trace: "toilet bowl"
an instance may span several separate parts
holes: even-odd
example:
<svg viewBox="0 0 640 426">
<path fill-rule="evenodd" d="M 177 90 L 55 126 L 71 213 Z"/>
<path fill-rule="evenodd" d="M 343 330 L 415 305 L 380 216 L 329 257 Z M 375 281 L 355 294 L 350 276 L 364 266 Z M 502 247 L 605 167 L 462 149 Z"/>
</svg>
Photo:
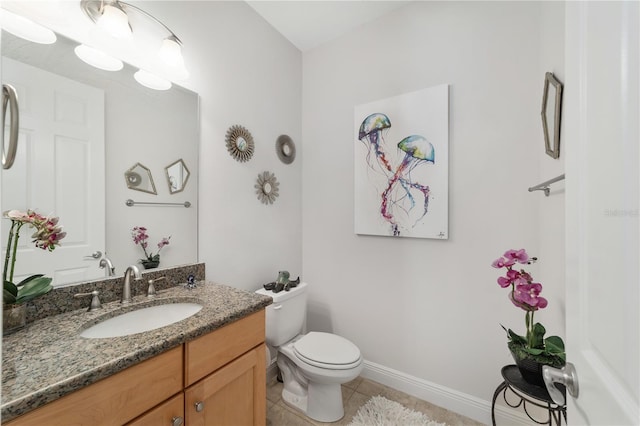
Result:
<svg viewBox="0 0 640 426">
<path fill-rule="evenodd" d="M 266 340 L 268 345 L 277 349 L 277 364 L 282 376 L 284 384 L 282 395 L 284 402 L 315 420 L 323 422 L 336 422 L 344 416 L 341 385 L 354 379 L 360 374 L 363 368 L 363 359 L 358 347 L 347 339 L 330 333 L 318 332 L 301 333 L 306 311 L 306 283 L 300 283 L 297 287 L 277 293 L 262 289 L 257 292 L 272 297 L 275 302 L 266 309 Z"/>
</svg>

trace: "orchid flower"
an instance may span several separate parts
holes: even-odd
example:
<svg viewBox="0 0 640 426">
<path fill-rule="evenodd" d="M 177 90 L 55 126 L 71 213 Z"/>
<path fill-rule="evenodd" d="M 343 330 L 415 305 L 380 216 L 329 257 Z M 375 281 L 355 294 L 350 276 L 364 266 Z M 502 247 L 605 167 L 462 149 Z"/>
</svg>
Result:
<svg viewBox="0 0 640 426">
<path fill-rule="evenodd" d="M 21 281 L 17 285 L 13 283 L 18 243 L 21 228 L 26 224 L 35 229 L 31 237 L 35 246 L 44 250 L 53 251 L 60 242 L 66 235 L 62 230 L 62 226 L 58 225 L 59 218 L 52 216 L 46 217 L 30 209 L 26 211 L 12 210 L 4 212 L 3 216 L 11 220 L 11 227 L 9 232 L 4 267 L 3 274 L 5 303 L 24 303 L 51 290 L 51 278 L 47 278 L 40 274 L 33 275 Z"/>
<path fill-rule="evenodd" d="M 156 254 L 147 251 L 149 235 L 147 233 L 147 228 L 140 226 L 135 226 L 131 231 L 132 239 L 135 244 L 141 246 L 146 258 L 151 261 L 155 260 L 155 261 L 159 260 L 159 255 L 161 250 L 164 246 L 168 245 L 170 240 L 171 236 L 162 238 L 158 244 L 157 243 L 158 250 Z"/>
<path fill-rule="evenodd" d="M 539 283 L 534 283 L 531 274 L 523 270 L 518 271 L 512 268 L 517 263 L 525 265 L 536 258 L 530 258 L 525 249 L 516 250 L 512 249 L 505 252 L 503 256 L 493 261 L 491 266 L 498 269 L 506 268 L 504 276 L 500 276 L 497 280 L 498 285 L 502 288 L 510 288 L 511 290 L 508 295 L 509 300 L 517 307 L 525 311 L 525 321 L 527 332 L 526 339 L 531 348 L 533 347 L 534 335 L 534 323 L 533 318 L 535 311 L 547 307 L 548 303 L 547 299 L 540 296 L 543 286 Z"/>
</svg>

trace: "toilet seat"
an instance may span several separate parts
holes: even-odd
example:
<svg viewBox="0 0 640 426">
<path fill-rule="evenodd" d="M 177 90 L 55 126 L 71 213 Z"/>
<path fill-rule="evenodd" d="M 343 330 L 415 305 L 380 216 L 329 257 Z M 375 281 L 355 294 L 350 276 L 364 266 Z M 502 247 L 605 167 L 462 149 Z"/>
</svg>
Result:
<svg viewBox="0 0 640 426">
<path fill-rule="evenodd" d="M 314 332 L 310 332 L 298 340 L 293 345 L 293 351 L 296 357 L 307 364 L 321 368 L 339 370 L 344 370 L 353 368 L 359 365 L 362 360 L 360 351 L 358 347 L 347 339 L 330 333 Z"/>
</svg>

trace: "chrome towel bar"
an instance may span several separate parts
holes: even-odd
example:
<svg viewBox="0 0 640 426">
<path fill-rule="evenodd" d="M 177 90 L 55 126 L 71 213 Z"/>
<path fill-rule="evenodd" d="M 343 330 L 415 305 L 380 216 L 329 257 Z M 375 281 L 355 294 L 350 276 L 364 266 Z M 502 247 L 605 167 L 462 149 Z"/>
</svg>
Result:
<svg viewBox="0 0 640 426">
<path fill-rule="evenodd" d="M 531 192 L 538 190 L 540 190 L 544 191 L 545 195 L 545 196 L 549 196 L 550 190 L 549 185 L 550 185 L 561 180 L 565 180 L 565 174 L 560 175 L 554 178 L 539 184 L 532 187 L 528 188 L 528 191 Z"/>
<path fill-rule="evenodd" d="M 188 200 L 183 203 L 161 202 L 143 202 L 135 201 L 131 199 L 127 199 L 125 203 L 127 206 L 131 207 L 137 205 L 146 205 L 169 206 L 182 206 L 186 208 L 190 208 L 191 204 Z"/>
</svg>

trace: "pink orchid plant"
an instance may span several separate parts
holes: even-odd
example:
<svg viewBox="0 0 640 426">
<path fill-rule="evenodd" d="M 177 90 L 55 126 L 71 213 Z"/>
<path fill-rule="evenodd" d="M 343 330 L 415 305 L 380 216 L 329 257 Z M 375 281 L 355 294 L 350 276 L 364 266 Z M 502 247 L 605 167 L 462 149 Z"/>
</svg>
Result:
<svg viewBox="0 0 640 426">
<path fill-rule="evenodd" d="M 543 337 L 547 330 L 539 323 L 534 323 L 534 315 L 537 310 L 545 308 L 548 304 L 548 300 L 540 296 L 542 289 L 542 284 L 534 282 L 531 274 L 522 269 L 515 269 L 516 264 L 533 264 L 538 258 L 529 257 L 525 249 L 513 250 L 505 251 L 503 256 L 495 260 L 492 264 L 494 268 L 507 270 L 497 280 L 499 287 L 511 289 L 508 295 L 510 301 L 517 307 L 525 311 L 526 336 L 521 336 L 503 326 L 507 332 L 509 341 L 508 345 L 513 354 L 521 359 L 529 357 L 541 363 L 559 367 L 564 365 L 566 356 L 562 339 L 557 336 Z"/>
<path fill-rule="evenodd" d="M 52 278 L 45 277 L 41 273 L 26 278 L 17 284 L 13 283 L 18 243 L 21 228 L 26 224 L 36 230 L 31 237 L 36 247 L 52 252 L 66 235 L 59 223 L 59 218 L 52 216 L 44 216 L 32 210 L 23 211 L 15 210 L 4 212 L 3 216 L 11 220 L 11 226 L 8 238 L 3 274 L 3 304 L 21 304 L 49 292 L 52 288 L 51 284 Z"/>
<path fill-rule="evenodd" d="M 158 250 L 156 254 L 147 251 L 149 234 L 148 236 L 147 232 L 147 228 L 140 226 L 135 226 L 131 232 L 132 238 L 134 243 L 141 246 L 145 255 L 146 259 L 141 259 L 142 261 L 159 262 L 160 256 L 160 252 L 163 247 L 169 244 L 171 236 L 160 239 L 162 240 L 157 244 Z"/>
</svg>

